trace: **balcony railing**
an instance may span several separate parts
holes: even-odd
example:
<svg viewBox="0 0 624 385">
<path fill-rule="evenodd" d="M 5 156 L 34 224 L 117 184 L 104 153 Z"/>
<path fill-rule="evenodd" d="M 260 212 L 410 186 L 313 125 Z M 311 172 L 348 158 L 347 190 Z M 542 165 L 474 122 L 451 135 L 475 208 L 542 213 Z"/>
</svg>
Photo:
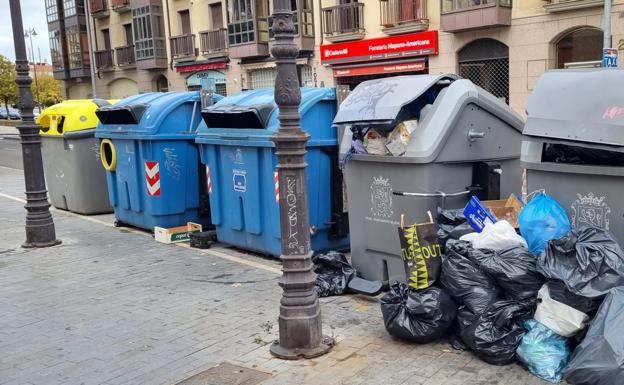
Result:
<svg viewBox="0 0 624 385">
<path fill-rule="evenodd" d="M 130 0 L 111 0 L 111 7 L 114 11 L 118 12 L 122 12 L 129 11 L 130 9 Z"/>
<path fill-rule="evenodd" d="M 197 56 L 195 45 L 195 34 L 190 34 L 188 35 L 184 35 L 174 36 L 170 38 L 170 42 L 171 46 L 172 56 L 176 59 L 192 58 Z"/>
<path fill-rule="evenodd" d="M 130 66 L 135 65 L 136 61 L 135 60 L 135 54 L 134 45 L 118 47 L 115 50 L 116 60 L 118 67 Z"/>
<path fill-rule="evenodd" d="M 113 55 L 112 50 L 97 50 L 99 51 L 94 51 L 95 60 L 96 64 L 96 68 L 101 69 L 109 69 L 113 67 Z"/>
<path fill-rule="evenodd" d="M 507 26 L 511 25 L 511 18 L 512 0 L 440 0 L 441 4 L 441 30 L 448 32 L 455 32 L 500 26 Z"/>
<path fill-rule="evenodd" d="M 99 18 L 108 16 L 108 8 L 107 1 L 105 0 L 90 0 L 89 3 L 91 15 L 96 18 Z"/>
<path fill-rule="evenodd" d="M 397 34 L 422 31 L 428 29 L 429 23 L 427 16 L 427 0 L 380 0 L 380 19 L 381 25 L 385 33 L 390 34 Z"/>
<path fill-rule="evenodd" d="M 211 30 L 203 31 L 199 33 L 200 41 L 200 50 L 203 55 L 210 55 L 223 54 L 227 53 L 227 28 L 220 28 Z"/>
<path fill-rule="evenodd" d="M 353 40 L 358 40 L 364 38 L 365 33 L 364 24 L 364 3 L 348 3 L 322 9 L 323 33 L 328 40 L 333 42 Z"/>
<path fill-rule="evenodd" d="M 546 0 L 547 2 L 543 7 L 549 12 L 561 12 L 565 11 L 581 9 L 585 8 L 603 6 L 604 4 L 604 0 Z"/>
</svg>

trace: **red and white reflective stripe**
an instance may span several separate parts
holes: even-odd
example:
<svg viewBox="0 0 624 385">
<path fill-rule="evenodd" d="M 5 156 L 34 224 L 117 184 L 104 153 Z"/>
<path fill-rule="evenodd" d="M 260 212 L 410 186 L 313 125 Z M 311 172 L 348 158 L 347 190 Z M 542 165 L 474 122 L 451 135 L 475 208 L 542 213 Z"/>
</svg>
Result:
<svg viewBox="0 0 624 385">
<path fill-rule="evenodd" d="M 212 192 L 211 174 L 210 169 L 208 165 L 206 165 L 206 171 L 207 187 L 208 193 L 211 194 Z"/>
<path fill-rule="evenodd" d="M 159 162 L 149 161 L 145 161 L 145 172 L 147 191 L 150 196 L 161 196 L 160 180 L 159 167 Z"/>
<path fill-rule="evenodd" d="M 278 171 L 274 171 L 274 188 L 275 200 L 278 204 L 279 202 L 279 176 Z"/>
</svg>

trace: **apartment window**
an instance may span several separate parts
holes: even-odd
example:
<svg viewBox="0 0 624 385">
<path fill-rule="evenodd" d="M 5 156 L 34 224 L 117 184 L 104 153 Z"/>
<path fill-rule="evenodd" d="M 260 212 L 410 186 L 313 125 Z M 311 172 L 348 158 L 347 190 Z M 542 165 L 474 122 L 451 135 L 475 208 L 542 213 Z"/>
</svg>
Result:
<svg viewBox="0 0 624 385">
<path fill-rule="evenodd" d="M 228 29 L 229 41 L 231 45 L 251 43 L 256 41 L 256 28 L 258 35 L 258 42 L 264 42 L 268 41 L 268 1 L 264 0 L 229 0 L 228 5 Z M 253 6 L 255 3 L 255 10 Z"/>
<path fill-rule="evenodd" d="M 53 71 L 64 71 L 63 54 L 61 36 L 60 30 L 49 31 L 49 39 L 51 56 Z"/>
<path fill-rule="evenodd" d="M 133 41 L 132 24 L 130 23 L 126 24 L 123 24 L 124 34 L 125 39 L 125 43 L 128 47 L 129 46 L 133 45 Z"/>
<path fill-rule="evenodd" d="M 89 56 L 87 39 L 88 39 L 86 31 L 80 29 L 79 26 L 66 27 L 66 32 L 69 66 L 70 70 L 83 68 L 89 66 Z"/>
<path fill-rule="evenodd" d="M 49 23 L 57 21 L 59 18 L 58 11 L 57 0 L 45 0 L 46 13 L 47 17 L 47 22 Z"/>
<path fill-rule="evenodd" d="M 574 63 L 592 63 L 601 61 L 602 55 L 602 48 L 603 34 L 602 30 L 595 28 L 581 28 L 572 31 L 564 35 L 556 44 L 557 64 L 557 68 L 561 69 Z"/>
<path fill-rule="evenodd" d="M 63 0 L 63 5 L 64 17 L 68 17 L 77 15 L 78 14 L 84 14 L 84 9 L 82 0 Z"/>
<path fill-rule="evenodd" d="M 301 26 L 301 35 L 307 37 L 314 37 L 313 22 L 313 15 L 312 0 L 291 0 L 291 8 L 294 12 L 292 17 L 295 29 L 295 34 L 299 36 Z M 271 16 L 269 23 L 270 26 L 269 31 L 269 35 L 272 39 L 274 35 L 272 28 L 273 21 Z M 301 9 L 299 12 L 299 4 L 301 4 Z"/>
<path fill-rule="evenodd" d="M 161 7 L 156 5 L 149 5 L 136 8 L 132 10 L 133 20 L 134 41 L 136 58 L 138 60 L 157 57 L 166 58 L 166 50 L 165 45 L 163 19 Z"/>
<path fill-rule="evenodd" d="M 190 35 L 191 33 L 191 24 L 189 10 L 178 11 L 179 16 L 181 33 L 183 35 Z"/>
<path fill-rule="evenodd" d="M 472 8 L 475 8 L 487 6 L 494 6 L 498 4 L 499 6 L 510 7 L 512 6 L 512 0 L 441 0 L 441 5 L 442 13 L 445 13 L 457 11 L 468 10 Z"/>
<path fill-rule="evenodd" d="M 275 83 L 276 75 L 276 68 L 268 68 L 255 70 L 249 72 L 250 84 L 251 89 L 269 88 L 274 87 Z"/>
<path fill-rule="evenodd" d="M 505 102 L 509 104 L 509 48 L 505 44 L 493 39 L 485 38 L 476 40 L 468 44 L 458 52 L 458 67 L 460 76 L 470 80 L 477 85 L 483 88 Z"/>
<path fill-rule="evenodd" d="M 218 29 L 223 28 L 222 4 L 220 2 L 218 3 L 209 4 L 209 12 L 211 19 L 211 28 L 214 29 Z"/>
</svg>

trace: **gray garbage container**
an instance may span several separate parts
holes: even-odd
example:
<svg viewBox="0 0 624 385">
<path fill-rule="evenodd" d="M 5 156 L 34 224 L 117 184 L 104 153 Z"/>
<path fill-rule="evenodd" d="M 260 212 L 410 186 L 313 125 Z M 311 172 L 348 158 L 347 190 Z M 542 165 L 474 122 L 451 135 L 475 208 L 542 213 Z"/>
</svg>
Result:
<svg viewBox="0 0 624 385">
<path fill-rule="evenodd" d="M 346 179 L 352 258 L 353 265 L 365 278 L 387 282 L 407 280 L 401 256 L 398 229 L 402 213 L 407 224 L 427 221 L 427 210 L 435 214 L 436 207 L 463 208 L 473 192 L 484 199 L 497 199 L 521 190 L 519 161 L 523 120 L 503 102 L 467 80 L 460 79 L 453 75 L 420 75 L 395 77 L 364 82 L 354 89 L 341 105 L 333 123 L 346 128 L 340 145 Z M 387 134 L 397 123 L 414 118 L 418 119 L 418 127 L 412 132 L 405 154 L 401 156 L 354 154 L 352 149 L 353 133 L 372 127 L 378 132 Z M 401 196 L 402 192 L 410 192 L 412 196 Z"/>
<path fill-rule="evenodd" d="M 567 211 L 574 226 L 591 225 L 610 230 L 624 246 L 624 201 L 620 195 L 624 192 L 624 92 L 624 70 L 567 70 L 548 72 L 541 76 L 528 100 L 527 111 L 528 117 L 523 133 L 521 165 L 526 168 L 527 192 L 543 189 L 557 200 Z"/>
</svg>

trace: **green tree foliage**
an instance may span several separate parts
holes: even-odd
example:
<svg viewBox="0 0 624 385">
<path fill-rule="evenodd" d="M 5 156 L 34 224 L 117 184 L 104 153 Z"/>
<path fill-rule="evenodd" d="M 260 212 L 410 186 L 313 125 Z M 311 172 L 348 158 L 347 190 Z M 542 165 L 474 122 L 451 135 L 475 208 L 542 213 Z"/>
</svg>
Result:
<svg viewBox="0 0 624 385">
<path fill-rule="evenodd" d="M 0 100 L 8 110 L 8 106 L 17 102 L 18 96 L 18 88 L 16 82 L 16 76 L 15 65 L 9 59 L 2 55 L 0 55 Z"/>
<path fill-rule="evenodd" d="M 49 75 L 44 74 L 42 75 L 38 75 L 39 92 L 37 93 L 36 89 L 36 85 L 34 81 L 31 85 L 31 91 L 35 100 L 37 105 L 47 107 L 62 101 L 62 96 L 61 83 L 53 77 Z M 37 95 L 39 95 L 39 100 L 37 100 Z"/>
</svg>

